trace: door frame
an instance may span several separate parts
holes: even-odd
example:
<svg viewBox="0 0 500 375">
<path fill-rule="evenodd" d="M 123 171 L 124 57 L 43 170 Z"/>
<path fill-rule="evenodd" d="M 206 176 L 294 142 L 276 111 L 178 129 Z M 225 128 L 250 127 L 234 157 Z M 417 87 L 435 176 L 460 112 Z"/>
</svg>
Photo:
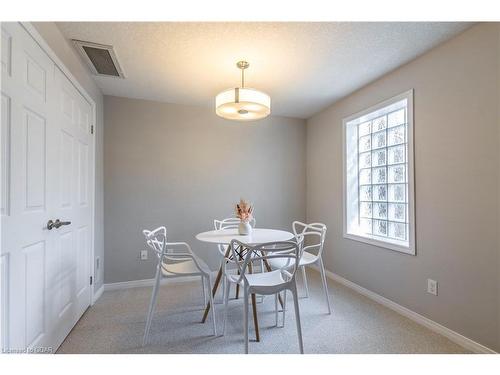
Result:
<svg viewBox="0 0 500 375">
<path fill-rule="evenodd" d="M 90 184 L 92 188 L 90 189 L 91 219 L 91 235 L 90 264 L 89 271 L 93 281 L 90 287 L 90 297 L 89 306 L 94 305 L 95 281 L 95 232 L 94 228 L 95 224 L 95 191 L 96 187 L 95 180 L 95 164 L 96 160 L 95 155 L 96 151 L 97 123 L 96 103 L 71 72 L 47 43 L 33 25 L 29 22 L 18 22 L 27 32 L 75 87 L 78 91 L 87 101 L 91 105 L 92 111 L 92 123 L 94 130 L 91 143 L 91 157 L 92 163 L 90 174 Z"/>
</svg>

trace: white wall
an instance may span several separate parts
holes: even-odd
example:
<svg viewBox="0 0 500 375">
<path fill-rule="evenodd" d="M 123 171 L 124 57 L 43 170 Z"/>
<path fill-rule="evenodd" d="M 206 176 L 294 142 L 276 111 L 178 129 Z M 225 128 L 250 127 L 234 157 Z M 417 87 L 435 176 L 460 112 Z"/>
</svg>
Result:
<svg viewBox="0 0 500 375">
<path fill-rule="evenodd" d="M 497 24 L 480 24 L 356 92 L 309 119 L 307 129 L 307 221 L 323 221 L 330 227 L 325 251 L 326 265 L 328 269 L 360 285 L 496 350 L 500 350 L 499 323 L 499 176 L 499 80 L 499 32 Z M 416 228 L 417 256 L 408 255 L 342 238 L 342 120 L 341 119 L 414 87 L 415 133 Z M 439 283 L 439 297 L 426 293 L 426 278 L 436 279 Z"/>
<path fill-rule="evenodd" d="M 99 257 L 101 262 L 101 266 L 96 276 L 95 291 L 103 284 L 104 239 L 103 238 L 103 131 L 103 96 L 100 90 L 95 83 L 88 69 L 82 62 L 74 48 L 58 29 L 55 23 L 51 22 L 32 22 L 32 24 L 59 58 L 70 71 L 96 103 L 97 121 L 95 125 L 96 146 L 96 157 L 95 176 L 96 180 L 95 195 L 95 219 L 94 223 L 95 233 L 94 250 L 95 254 L 95 258 Z"/>
<path fill-rule="evenodd" d="M 104 185 L 105 269 L 105 282 L 109 283 L 150 278 L 154 277 L 154 267 L 156 260 L 151 253 L 149 261 L 140 261 L 139 251 L 146 248 L 141 230 L 166 225 L 170 241 L 187 241 L 200 256 L 214 269 L 220 264 L 219 254 L 215 246 L 201 243 L 194 238 L 197 233 L 213 229 L 213 219 L 232 215 L 235 203 L 242 197 L 254 202 L 257 226 L 290 230 L 292 220 L 305 220 L 305 120 L 271 116 L 261 121 L 245 123 L 224 120 L 216 116 L 213 109 L 115 97 L 104 96 L 105 122 L 104 171 L 106 178 Z"/>
</svg>

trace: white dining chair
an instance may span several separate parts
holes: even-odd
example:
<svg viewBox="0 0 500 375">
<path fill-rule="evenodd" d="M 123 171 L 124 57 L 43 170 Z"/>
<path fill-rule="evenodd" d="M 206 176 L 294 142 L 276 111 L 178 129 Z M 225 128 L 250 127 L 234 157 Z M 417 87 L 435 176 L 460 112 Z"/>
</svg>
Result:
<svg viewBox="0 0 500 375">
<path fill-rule="evenodd" d="M 249 350 L 248 329 L 249 331 L 248 312 L 248 302 L 249 296 L 253 294 L 266 295 L 275 295 L 275 301 L 277 301 L 277 295 L 281 292 L 291 291 L 294 301 L 296 323 L 299 342 L 300 354 L 304 353 L 299 309 L 295 275 L 300 254 L 299 244 L 294 241 L 286 241 L 266 243 L 254 246 L 249 245 L 233 239 L 230 244 L 231 259 L 236 261 L 239 271 L 238 275 L 226 271 L 225 262 L 223 264 L 224 283 L 226 284 L 224 299 L 224 309 L 223 334 L 224 336 L 226 326 L 229 294 L 231 283 L 242 287 L 244 294 L 244 320 L 243 324 L 244 328 L 245 353 L 248 354 Z M 254 263 L 267 262 L 274 259 L 282 261 L 282 267 L 268 272 L 252 273 L 253 269 Z M 239 256 L 243 254 L 242 258 Z"/>
<path fill-rule="evenodd" d="M 239 223 L 240 223 L 240 219 L 235 217 L 229 217 L 221 220 L 215 219 L 214 220 L 214 229 L 216 230 L 227 229 L 238 229 Z M 225 256 L 225 254 L 227 250 L 227 245 L 218 245 L 218 249 L 222 256 Z M 256 220 L 254 216 L 250 221 L 250 225 L 254 228 L 255 228 L 256 222 Z"/>
<path fill-rule="evenodd" d="M 208 294 L 212 308 L 211 311 L 213 323 L 213 330 L 215 337 L 217 334 L 216 325 L 215 310 L 211 291 L 212 287 L 211 272 L 206 263 L 194 254 L 189 244 L 182 242 L 167 242 L 167 229 L 163 226 L 153 230 L 143 230 L 147 245 L 154 251 L 158 258 L 155 277 L 155 282 L 149 307 L 145 330 L 143 340 L 143 346 L 147 344 L 153 313 L 157 300 L 160 281 L 164 279 L 194 276 L 201 276 L 204 304 L 205 306 L 207 302 L 207 292 L 206 288 L 208 288 Z"/>
<path fill-rule="evenodd" d="M 224 219 L 218 220 L 220 219 L 214 219 L 214 230 L 231 229 L 238 229 L 239 224 L 241 219 L 234 217 L 229 217 Z M 225 245 L 219 244 L 218 249 L 223 261 L 228 247 L 229 246 Z M 250 224 L 254 229 L 256 225 L 256 220 L 254 216 L 250 221 Z M 235 297 L 238 298 L 239 296 L 239 287 L 237 287 L 235 293 Z M 223 282 L 222 296 L 224 296 L 225 285 Z"/>
<path fill-rule="evenodd" d="M 299 266 L 302 272 L 306 297 L 309 297 L 307 278 L 305 267 L 317 265 L 319 269 L 324 291 L 328 309 L 328 314 L 331 314 L 331 309 L 325 270 L 322 258 L 322 255 L 327 228 L 325 224 L 319 223 L 314 223 L 308 224 L 298 221 L 294 221 L 292 225 L 295 236 L 303 236 L 304 240 L 304 245 L 301 251 Z M 271 260 L 270 263 L 272 267 L 281 267 L 282 265 L 280 260 Z"/>
</svg>

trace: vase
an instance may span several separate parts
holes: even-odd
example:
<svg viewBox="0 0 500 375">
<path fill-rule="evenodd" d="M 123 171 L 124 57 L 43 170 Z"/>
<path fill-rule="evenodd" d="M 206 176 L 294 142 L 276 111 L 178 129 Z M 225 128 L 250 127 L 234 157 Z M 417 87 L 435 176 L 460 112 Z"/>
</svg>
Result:
<svg viewBox="0 0 500 375">
<path fill-rule="evenodd" d="M 242 222 L 242 220 L 239 224 L 238 229 L 239 234 L 242 235 L 247 235 L 251 234 L 252 230 L 252 228 L 249 222 Z"/>
</svg>

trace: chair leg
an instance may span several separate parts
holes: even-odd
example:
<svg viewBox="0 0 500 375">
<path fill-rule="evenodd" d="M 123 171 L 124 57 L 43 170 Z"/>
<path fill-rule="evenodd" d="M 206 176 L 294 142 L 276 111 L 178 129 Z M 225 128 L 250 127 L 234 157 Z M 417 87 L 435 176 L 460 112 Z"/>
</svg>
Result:
<svg viewBox="0 0 500 375">
<path fill-rule="evenodd" d="M 320 270 L 323 286 L 324 291 L 326 298 L 328 309 L 328 314 L 331 314 L 330 300 L 328 290 L 327 282 L 326 278 L 325 271 L 322 259 L 320 258 L 319 260 Z"/>
<path fill-rule="evenodd" d="M 206 286 L 205 281 L 205 276 L 201 276 L 202 285 L 203 295 L 204 302 L 204 306 L 206 306 L 207 302 Z"/>
<path fill-rule="evenodd" d="M 292 288 L 293 300 L 294 298 L 295 317 L 297 329 L 299 344 L 300 353 L 304 355 L 303 344 L 301 326 L 298 299 L 298 295 L 296 285 L 295 283 Z"/>
<path fill-rule="evenodd" d="M 308 284 L 307 279 L 306 271 L 305 266 L 302 266 L 302 276 L 305 290 L 306 298 L 310 297 L 309 296 Z"/>
<path fill-rule="evenodd" d="M 223 326 L 222 335 L 224 336 L 225 334 L 227 318 L 228 308 L 228 304 L 230 289 L 230 283 L 226 280 L 228 279 L 224 278 L 224 294 L 223 298 L 224 302 L 224 311 Z"/>
<path fill-rule="evenodd" d="M 236 288 L 235 297 L 237 300 L 239 297 L 240 284 L 236 284 Z M 242 257 L 241 251 L 243 250 L 241 246 L 239 248 L 239 260 L 242 261 L 243 259 L 243 255 Z M 240 271 L 238 269 L 237 274 L 240 275 Z"/>
<path fill-rule="evenodd" d="M 275 296 L 275 323 L 277 328 L 278 326 L 278 293 L 276 293 Z"/>
<path fill-rule="evenodd" d="M 286 308 L 287 291 L 286 288 L 283 292 L 284 295 L 283 300 L 283 304 L 282 308 L 283 312 L 283 317 L 282 321 L 283 321 L 282 327 L 284 328 L 285 326 Z"/>
<path fill-rule="evenodd" d="M 211 292 L 211 286 L 212 284 L 210 275 L 207 276 L 208 286 L 209 290 L 208 291 L 209 296 L 210 304 L 212 307 L 211 311 L 213 323 L 213 328 L 214 336 L 217 336 L 216 320 L 215 311 L 215 305 L 213 299 L 213 295 Z M 204 287 L 204 292 L 205 298 L 206 300 L 206 292 Z"/>
<path fill-rule="evenodd" d="M 224 281 L 222 284 L 222 292 L 221 299 L 223 304 L 225 300 L 225 295 L 226 291 L 225 293 L 226 288 L 226 284 Z"/>
<path fill-rule="evenodd" d="M 160 266 L 157 267 L 155 286 L 154 284 L 153 291 L 150 303 L 148 313 L 145 330 L 143 338 L 143 346 L 147 345 L 148 337 L 152 320 L 153 312 L 156 304 L 159 285 L 161 277 L 160 270 Z"/>
<path fill-rule="evenodd" d="M 248 307 L 249 309 L 248 303 L 249 297 L 248 288 L 244 287 L 244 330 L 245 350 L 245 354 L 249 354 L 249 318 Z"/>
</svg>

